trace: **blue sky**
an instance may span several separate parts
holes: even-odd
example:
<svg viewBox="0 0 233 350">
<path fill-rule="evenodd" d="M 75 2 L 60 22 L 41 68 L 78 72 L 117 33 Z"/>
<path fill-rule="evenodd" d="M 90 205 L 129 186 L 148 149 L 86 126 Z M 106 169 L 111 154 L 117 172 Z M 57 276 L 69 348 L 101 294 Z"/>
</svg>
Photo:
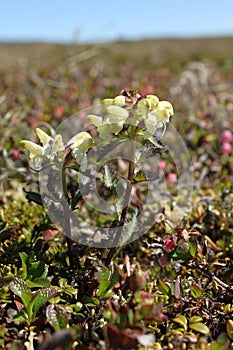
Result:
<svg viewBox="0 0 233 350">
<path fill-rule="evenodd" d="M 132 1 L 122 0 L 112 1 L 100 0 L 96 1 L 70 0 L 2 0 L 0 4 L 0 41 L 38 41 L 71 42 L 86 42 L 107 41 L 123 39 L 130 39 L 172 37 L 184 37 L 233 35 L 233 0 L 197 0 L 193 1 L 181 0 L 136 0 Z"/>
</svg>

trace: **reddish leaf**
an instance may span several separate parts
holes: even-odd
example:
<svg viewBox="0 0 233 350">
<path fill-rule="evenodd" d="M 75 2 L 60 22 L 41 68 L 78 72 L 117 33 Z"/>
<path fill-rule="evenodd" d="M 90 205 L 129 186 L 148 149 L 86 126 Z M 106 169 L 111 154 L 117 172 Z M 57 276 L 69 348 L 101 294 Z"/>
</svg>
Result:
<svg viewBox="0 0 233 350">
<path fill-rule="evenodd" d="M 138 343 L 137 338 L 133 335 L 130 334 L 130 329 L 119 330 L 117 327 L 111 324 L 107 324 L 104 330 L 104 334 L 106 343 L 111 349 L 116 350 L 120 349 L 123 350 L 133 349 L 137 348 Z"/>
</svg>

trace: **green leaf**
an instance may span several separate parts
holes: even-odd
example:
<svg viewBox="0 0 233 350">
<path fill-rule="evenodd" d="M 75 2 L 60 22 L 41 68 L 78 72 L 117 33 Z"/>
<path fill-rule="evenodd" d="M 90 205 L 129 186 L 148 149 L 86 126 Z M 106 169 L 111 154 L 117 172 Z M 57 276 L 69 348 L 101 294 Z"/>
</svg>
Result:
<svg viewBox="0 0 233 350">
<path fill-rule="evenodd" d="M 159 277 L 157 280 L 159 290 L 164 294 L 167 295 L 169 295 L 170 291 L 170 286 L 162 280 Z"/>
<path fill-rule="evenodd" d="M 58 331 L 67 327 L 68 321 L 68 314 L 66 310 L 62 307 L 58 305 L 56 305 L 52 304 L 48 306 L 46 310 L 46 315 L 49 323 L 53 326 L 56 331 Z"/>
<path fill-rule="evenodd" d="M 129 309 L 128 314 L 129 323 L 130 325 L 134 325 L 135 321 L 134 323 L 134 313 L 132 309 Z M 110 316 L 110 320 L 111 318 L 113 316 Z"/>
<path fill-rule="evenodd" d="M 179 246 L 177 246 L 177 247 L 172 255 L 173 259 L 187 261 L 191 261 L 189 260 L 193 258 L 192 257 L 190 253 L 181 247 Z"/>
<path fill-rule="evenodd" d="M 192 316 L 189 321 L 189 323 L 194 323 L 199 322 L 203 320 L 201 316 L 194 315 L 196 316 Z"/>
<path fill-rule="evenodd" d="M 151 181 L 155 181 L 157 176 L 153 171 L 149 171 L 148 169 L 145 173 L 143 170 L 139 170 L 131 181 L 132 184 L 136 184 L 142 182 L 147 182 L 147 183 Z"/>
<path fill-rule="evenodd" d="M 26 317 L 25 313 L 21 313 L 23 312 L 19 313 L 13 318 L 15 323 L 17 324 L 21 324 L 21 323 L 25 322 L 26 318 L 27 320 L 27 315 Z"/>
<path fill-rule="evenodd" d="M 190 238 L 188 242 L 189 248 L 189 253 L 190 253 L 192 257 L 196 257 L 197 249 L 197 243 L 195 237 L 194 239 Z"/>
<path fill-rule="evenodd" d="M 33 262 L 29 265 L 28 274 L 32 275 L 33 279 L 36 278 L 45 278 L 47 276 L 48 272 L 48 268 L 44 262 L 42 261 L 36 261 L 38 262 Z"/>
<path fill-rule="evenodd" d="M 200 297 L 202 293 L 202 289 L 197 285 L 192 285 L 191 290 L 191 296 L 194 298 L 198 298 Z"/>
<path fill-rule="evenodd" d="M 39 287 L 49 287 L 50 285 L 50 281 L 48 279 L 41 277 L 43 278 L 38 277 L 38 278 L 33 279 L 33 281 L 27 281 L 28 284 L 30 288 Z"/>
<path fill-rule="evenodd" d="M 187 320 L 185 316 L 183 315 L 179 315 L 179 316 L 173 319 L 172 321 L 181 325 L 184 329 L 185 330 L 187 330 Z"/>
<path fill-rule="evenodd" d="M 74 307 L 75 312 L 78 312 L 82 309 L 83 305 L 81 302 L 77 302 L 75 305 L 75 309 Z"/>
<path fill-rule="evenodd" d="M 216 340 L 218 344 L 226 344 L 228 340 L 227 334 L 225 333 L 220 333 L 220 334 L 217 339 L 218 340 Z"/>
<path fill-rule="evenodd" d="M 118 279 L 116 275 L 111 275 L 111 273 L 110 271 L 106 269 L 102 269 L 98 274 L 98 277 L 100 281 L 99 283 L 99 287 L 96 295 L 102 298 L 109 297 L 112 293 L 111 289 L 118 281 Z"/>
<path fill-rule="evenodd" d="M 44 288 L 37 291 L 33 294 L 33 298 L 31 303 L 32 313 L 34 316 L 35 317 L 38 311 L 41 307 L 45 305 L 46 302 L 50 299 L 54 297 L 58 294 L 56 290 L 52 288 Z"/>
<path fill-rule="evenodd" d="M 190 323 L 189 325 L 190 329 L 191 329 L 200 333 L 204 335 L 208 335 L 210 332 L 209 328 L 204 324 L 201 322 L 198 322 L 194 323 Z"/>
<path fill-rule="evenodd" d="M 24 252 L 20 252 L 22 253 L 19 253 L 21 260 L 23 273 L 21 274 L 21 278 L 25 280 L 27 277 L 28 271 L 27 273 L 28 259 L 28 255 Z"/>
<path fill-rule="evenodd" d="M 141 170 L 139 170 L 131 181 L 132 184 L 134 184 L 147 181 L 147 179 L 143 171 Z"/>
<path fill-rule="evenodd" d="M 24 279 L 45 278 L 46 277 L 48 272 L 48 268 L 44 262 L 42 261 L 30 262 L 31 258 L 24 252 L 23 252 L 19 254 L 22 262 L 22 268 L 24 272 L 21 276 Z"/>
<path fill-rule="evenodd" d="M 226 343 L 225 344 L 211 343 L 210 346 L 210 350 L 227 350 L 227 345 L 225 345 Z"/>
<path fill-rule="evenodd" d="M 9 284 L 9 287 L 14 294 L 20 297 L 25 307 L 28 308 L 29 305 L 32 299 L 32 295 L 31 290 L 27 283 L 23 280 L 20 278 L 16 277 L 14 278 L 13 278 Z"/>
</svg>

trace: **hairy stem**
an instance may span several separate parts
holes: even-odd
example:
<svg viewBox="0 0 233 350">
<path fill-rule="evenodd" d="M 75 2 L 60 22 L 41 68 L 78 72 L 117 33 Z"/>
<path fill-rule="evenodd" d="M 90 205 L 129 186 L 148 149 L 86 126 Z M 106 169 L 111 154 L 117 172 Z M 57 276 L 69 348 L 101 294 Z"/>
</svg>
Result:
<svg viewBox="0 0 233 350">
<path fill-rule="evenodd" d="M 64 210 L 64 216 L 65 224 L 64 226 L 66 238 L 68 249 L 68 254 L 69 258 L 70 266 L 72 269 L 74 267 L 73 252 L 73 242 L 71 238 L 71 230 L 70 221 L 69 210 L 69 206 L 67 201 L 66 200 L 63 206 Z M 63 165 L 62 174 L 62 186 L 65 197 L 67 198 L 67 186 L 66 177 L 65 168 Z"/>
<path fill-rule="evenodd" d="M 105 263 L 107 267 L 110 263 L 112 259 L 121 240 L 124 227 L 129 204 L 132 188 L 131 179 L 132 181 L 134 175 L 135 161 L 135 149 L 136 151 L 135 142 L 135 127 L 131 126 L 130 134 L 130 138 L 132 142 L 130 144 L 130 157 L 127 180 L 128 180 L 124 199 L 123 208 L 121 213 L 120 222 L 121 225 L 119 226 L 114 239 L 113 246 L 109 251 L 108 255 L 107 256 Z"/>
</svg>

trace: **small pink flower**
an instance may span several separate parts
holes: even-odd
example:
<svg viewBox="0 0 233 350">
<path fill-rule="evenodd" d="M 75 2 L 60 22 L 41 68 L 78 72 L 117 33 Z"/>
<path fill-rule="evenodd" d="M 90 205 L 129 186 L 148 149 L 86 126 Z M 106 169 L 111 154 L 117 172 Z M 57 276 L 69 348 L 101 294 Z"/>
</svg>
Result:
<svg viewBox="0 0 233 350">
<path fill-rule="evenodd" d="M 86 117 L 87 113 L 86 112 L 82 110 L 82 112 L 81 110 L 78 114 L 78 116 L 80 119 L 84 119 Z"/>
<path fill-rule="evenodd" d="M 37 121 L 35 119 L 31 119 L 29 120 L 29 124 L 31 127 L 35 127 L 37 125 Z"/>
<path fill-rule="evenodd" d="M 175 241 L 174 243 L 173 239 L 169 239 L 167 240 L 166 240 L 163 246 L 163 249 L 168 253 L 172 252 L 175 248 L 176 246 Z"/>
<path fill-rule="evenodd" d="M 144 299 L 152 299 L 152 295 L 150 293 L 143 291 L 140 292 L 140 297 L 142 297 Z"/>
<path fill-rule="evenodd" d="M 224 142 L 221 147 L 221 150 L 223 154 L 227 154 L 231 153 L 232 149 L 231 144 L 227 142 Z"/>
<path fill-rule="evenodd" d="M 13 158 L 17 159 L 18 158 L 20 157 L 20 153 L 17 149 L 13 149 L 15 150 L 12 150 L 11 154 Z"/>
<path fill-rule="evenodd" d="M 63 116 L 64 112 L 64 107 L 62 105 L 58 105 L 60 106 L 57 106 L 54 113 L 57 118 L 61 118 Z"/>
<path fill-rule="evenodd" d="M 146 94 L 153 94 L 154 90 L 152 86 L 147 86 L 146 89 Z"/>
<path fill-rule="evenodd" d="M 91 104 L 90 100 L 87 99 L 83 101 L 83 104 L 84 108 L 87 107 L 89 107 Z"/>
<path fill-rule="evenodd" d="M 224 143 L 229 143 L 233 141 L 233 135 L 231 131 L 229 130 L 223 130 L 221 133 L 221 142 Z"/>
<path fill-rule="evenodd" d="M 177 175 L 174 173 L 169 173 L 167 177 L 167 180 L 172 183 L 175 183 L 177 180 Z"/>
<path fill-rule="evenodd" d="M 159 169 L 165 170 L 166 166 L 166 163 L 164 161 L 160 161 L 158 164 Z"/>
<path fill-rule="evenodd" d="M 46 240 L 50 240 L 54 238 L 58 231 L 57 229 L 48 229 L 44 231 L 43 230 L 42 235 L 44 239 L 44 240 L 48 241 Z"/>
</svg>

